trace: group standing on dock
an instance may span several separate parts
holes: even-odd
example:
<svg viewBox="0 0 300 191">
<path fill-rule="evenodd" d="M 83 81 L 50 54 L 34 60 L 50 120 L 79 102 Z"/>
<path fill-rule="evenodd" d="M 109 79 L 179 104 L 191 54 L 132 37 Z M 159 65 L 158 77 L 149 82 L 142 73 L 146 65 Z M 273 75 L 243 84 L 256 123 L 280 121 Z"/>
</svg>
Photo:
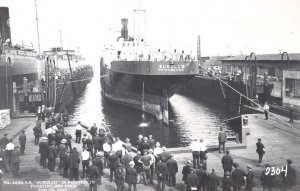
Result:
<svg viewBox="0 0 300 191">
<path fill-rule="evenodd" d="M 47 168 L 53 173 L 56 169 L 56 159 L 59 158 L 59 162 L 57 168 L 59 174 L 68 179 L 78 181 L 80 176 L 80 162 L 81 164 L 81 179 L 85 179 L 89 182 L 90 190 L 97 190 L 97 186 L 101 185 L 104 169 L 109 169 L 109 182 L 115 182 L 118 191 L 123 191 L 127 182 L 130 191 L 132 188 L 137 191 L 137 184 L 141 183 L 147 186 L 153 186 L 156 178 L 156 191 L 164 191 L 166 183 L 169 187 L 177 187 L 176 175 L 180 170 L 173 153 L 154 139 L 152 135 L 147 136 L 139 135 L 135 146 L 133 145 L 127 137 L 123 143 L 118 137 L 114 138 L 110 135 L 109 129 L 104 126 L 98 127 L 95 124 L 90 128 L 78 122 L 75 128 L 76 144 L 72 143 L 73 137 L 65 128 L 69 118 L 66 113 L 57 115 L 51 113 L 45 116 L 45 129 L 42 131 L 41 122 L 44 117 L 39 117 L 33 130 L 35 137 L 35 145 L 39 145 L 40 164 L 43 168 Z M 251 165 L 247 165 L 248 172 L 246 172 L 240 167 L 238 162 L 235 162 L 229 151 L 225 146 L 227 139 L 226 134 L 222 128 L 218 135 L 219 143 L 219 152 L 225 152 L 220 161 L 224 171 L 224 177 L 219 178 L 214 167 L 209 172 L 207 168 L 209 161 L 207 154 L 207 146 L 203 139 L 194 139 L 190 146 L 192 157 L 188 160 L 182 170 L 182 180 L 185 184 L 186 190 L 189 191 L 195 190 L 202 191 L 215 191 L 221 186 L 224 191 L 240 191 L 244 186 L 244 190 L 251 191 L 254 185 L 254 175 Z M 3 174 L 8 172 L 7 164 L 11 167 L 14 177 L 19 177 L 19 163 L 21 162 L 19 156 L 25 154 L 26 136 L 24 130 L 18 137 L 21 150 L 8 139 L 6 134 L 0 140 L 0 168 Z M 284 190 L 292 189 L 296 181 L 296 173 L 295 169 L 292 165 L 292 161 L 288 159 L 286 170 L 282 172 L 282 183 Z M 264 190 L 272 190 L 274 177 L 269 173 L 272 166 L 266 163 L 266 169 L 263 170 L 260 179 Z M 261 138 L 259 138 L 256 146 L 260 164 L 265 153 Z M 78 145 L 82 143 L 82 150 L 80 153 Z"/>
</svg>

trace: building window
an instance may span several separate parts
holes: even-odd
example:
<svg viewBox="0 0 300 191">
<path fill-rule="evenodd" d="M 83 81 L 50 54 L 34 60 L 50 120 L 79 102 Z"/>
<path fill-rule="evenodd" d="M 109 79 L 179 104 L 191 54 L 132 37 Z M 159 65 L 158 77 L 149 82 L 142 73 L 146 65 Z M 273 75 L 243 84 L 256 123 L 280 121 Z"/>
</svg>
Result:
<svg viewBox="0 0 300 191">
<path fill-rule="evenodd" d="M 290 79 L 286 78 L 286 87 L 285 91 L 286 93 L 286 97 L 293 98 L 300 98 L 300 79 Z"/>
</svg>

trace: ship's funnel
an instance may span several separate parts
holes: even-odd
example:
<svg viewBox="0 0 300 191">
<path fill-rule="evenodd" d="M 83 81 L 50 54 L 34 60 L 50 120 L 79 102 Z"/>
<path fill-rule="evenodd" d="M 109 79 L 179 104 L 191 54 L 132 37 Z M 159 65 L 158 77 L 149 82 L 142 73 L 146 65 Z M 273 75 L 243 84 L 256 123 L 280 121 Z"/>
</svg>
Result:
<svg viewBox="0 0 300 191">
<path fill-rule="evenodd" d="M 9 8 L 7 7 L 0 7 L 0 42 L 1 48 L 4 43 L 9 44 L 7 45 L 11 46 L 11 34 L 9 20 Z"/>
<path fill-rule="evenodd" d="M 128 26 L 127 28 L 128 24 L 128 19 L 126 18 L 122 18 L 121 21 L 123 28 L 122 26 L 121 33 L 121 37 L 125 39 L 123 40 L 128 40 Z"/>
</svg>

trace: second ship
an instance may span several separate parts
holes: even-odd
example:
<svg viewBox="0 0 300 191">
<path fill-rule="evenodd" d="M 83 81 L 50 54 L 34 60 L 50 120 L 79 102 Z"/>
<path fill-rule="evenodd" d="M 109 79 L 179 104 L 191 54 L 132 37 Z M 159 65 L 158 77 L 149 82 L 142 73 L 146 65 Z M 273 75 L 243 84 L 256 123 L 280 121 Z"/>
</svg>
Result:
<svg viewBox="0 0 300 191">
<path fill-rule="evenodd" d="M 180 55 L 175 50 L 171 53 L 157 49 L 151 48 L 146 44 L 142 34 L 136 32 L 133 38 L 128 36 L 128 19 L 121 19 L 123 27 L 121 31 L 121 36 L 118 38 L 116 43 L 105 47 L 100 63 L 100 68 L 102 93 L 108 100 L 141 110 L 154 116 L 165 124 L 169 124 L 169 114 L 168 110 L 169 98 L 173 96 L 184 84 L 198 74 L 198 62 L 191 58 L 191 55 L 183 56 L 183 51 Z M 135 13 L 144 15 L 145 10 L 135 10 Z"/>
</svg>

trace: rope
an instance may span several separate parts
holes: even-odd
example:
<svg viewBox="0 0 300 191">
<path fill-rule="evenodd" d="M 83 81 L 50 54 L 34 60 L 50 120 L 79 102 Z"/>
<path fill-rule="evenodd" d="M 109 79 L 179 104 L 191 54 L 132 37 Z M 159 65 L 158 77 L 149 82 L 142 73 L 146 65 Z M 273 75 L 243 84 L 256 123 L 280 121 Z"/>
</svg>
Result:
<svg viewBox="0 0 300 191">
<path fill-rule="evenodd" d="M 209 73 L 215 78 L 219 80 L 224 84 L 234 91 L 242 97 L 246 98 L 248 100 L 255 105 L 259 107 L 258 108 L 262 110 L 263 111 L 264 111 L 263 107 L 252 100 L 232 87 L 232 86 L 229 85 L 224 81 L 215 75 L 210 72 L 205 68 L 201 65 L 199 65 L 202 69 Z M 271 115 L 269 116 L 273 116 L 280 121 L 285 125 L 295 130 L 296 130 L 300 131 L 300 130 L 297 129 L 293 126 L 287 123 L 281 119 L 275 114 L 270 112 L 270 111 L 267 112 Z"/>
<path fill-rule="evenodd" d="M 242 96 L 240 96 L 239 103 L 238 113 L 241 114 L 241 104 Z"/>
</svg>

